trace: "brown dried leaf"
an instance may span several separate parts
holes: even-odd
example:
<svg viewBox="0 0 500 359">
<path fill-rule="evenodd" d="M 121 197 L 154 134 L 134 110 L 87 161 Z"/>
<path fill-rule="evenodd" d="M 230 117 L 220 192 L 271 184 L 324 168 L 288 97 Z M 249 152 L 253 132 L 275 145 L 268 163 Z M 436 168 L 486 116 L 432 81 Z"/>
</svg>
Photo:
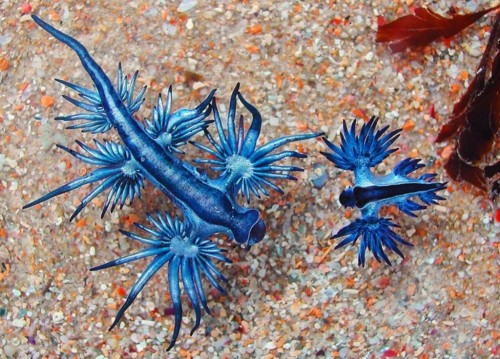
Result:
<svg viewBox="0 0 500 359">
<path fill-rule="evenodd" d="M 454 136 L 456 139 L 456 147 L 454 153 L 445 165 L 448 174 L 455 180 L 464 180 L 484 190 L 487 188 L 487 178 L 494 179 L 499 172 L 499 165 L 487 166 L 488 170 L 487 176 L 480 166 L 485 156 L 493 150 L 493 159 L 498 155 L 498 140 L 500 124 L 500 15 L 496 15 L 494 23 L 488 43 L 475 76 L 462 98 L 454 106 L 450 121 L 442 127 L 437 138 L 437 143 Z"/>
<path fill-rule="evenodd" d="M 456 34 L 470 25 L 489 12 L 494 10 L 500 8 L 500 4 L 496 6 L 479 12 L 461 15 L 454 14 L 451 18 L 446 18 L 424 7 L 416 7 L 413 14 L 404 16 L 384 25 L 379 26 L 376 35 L 376 42 L 388 42 L 393 53 L 402 52 L 407 48 L 424 46 L 441 37 L 448 38 Z"/>
</svg>

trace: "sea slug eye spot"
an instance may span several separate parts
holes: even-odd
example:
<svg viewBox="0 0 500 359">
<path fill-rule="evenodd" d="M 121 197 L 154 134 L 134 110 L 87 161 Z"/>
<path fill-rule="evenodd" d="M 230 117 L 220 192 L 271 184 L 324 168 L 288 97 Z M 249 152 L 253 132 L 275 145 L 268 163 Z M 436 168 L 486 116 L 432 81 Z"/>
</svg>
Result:
<svg viewBox="0 0 500 359">
<path fill-rule="evenodd" d="M 193 258 L 197 256 L 199 250 L 197 246 L 193 244 L 190 238 L 182 236 L 176 235 L 178 236 L 173 237 L 171 241 L 170 248 L 171 251 L 176 254 L 188 258 Z"/>
<path fill-rule="evenodd" d="M 243 179 L 252 178 L 254 171 L 254 167 L 251 161 L 243 156 L 237 155 L 230 155 L 226 160 L 226 169 L 231 172 L 235 175 L 239 176 Z"/>
</svg>

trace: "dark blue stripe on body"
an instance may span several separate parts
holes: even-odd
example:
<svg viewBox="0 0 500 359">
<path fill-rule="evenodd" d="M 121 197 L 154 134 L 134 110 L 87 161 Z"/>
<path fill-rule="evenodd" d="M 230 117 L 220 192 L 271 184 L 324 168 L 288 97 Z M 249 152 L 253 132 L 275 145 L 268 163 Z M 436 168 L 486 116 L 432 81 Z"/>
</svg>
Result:
<svg viewBox="0 0 500 359">
<path fill-rule="evenodd" d="M 401 184 L 384 186 L 354 187 L 354 196 L 357 208 L 362 208 L 368 204 L 374 202 L 387 200 L 395 197 L 408 195 L 415 196 L 421 193 L 438 189 L 443 184 L 439 183 L 405 183 Z"/>
</svg>

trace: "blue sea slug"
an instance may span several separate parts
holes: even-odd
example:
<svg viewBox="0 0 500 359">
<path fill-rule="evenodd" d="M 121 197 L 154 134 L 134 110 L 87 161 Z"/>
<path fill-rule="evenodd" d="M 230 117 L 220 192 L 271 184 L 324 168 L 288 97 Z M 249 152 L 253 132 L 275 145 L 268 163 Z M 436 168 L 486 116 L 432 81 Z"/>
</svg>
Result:
<svg viewBox="0 0 500 359">
<path fill-rule="evenodd" d="M 249 203 L 250 196 L 269 195 L 268 188 L 282 192 L 273 179 L 295 179 L 289 172 L 302 171 L 300 167 L 275 165 L 277 161 L 289 157 L 304 158 L 304 154 L 294 151 L 273 152 L 291 142 L 315 138 L 323 133 L 299 134 L 278 138 L 257 147 L 262 121 L 259 111 L 245 99 L 236 86 L 231 96 L 225 131 L 217 107 L 213 89 L 202 103 L 193 109 L 171 110 L 172 90 L 170 86 L 165 102 L 160 95 L 150 117 L 141 123 L 134 116 L 144 102 L 145 87 L 134 96 L 137 72 L 131 77 L 124 76 L 119 65 L 116 87 L 80 42 L 53 27 L 36 16 L 31 17 L 43 29 L 76 52 L 82 64 L 92 81 L 94 90 L 60 80 L 56 80 L 78 93 L 80 99 L 63 97 L 85 112 L 56 118 L 71 124 L 68 128 L 99 135 L 115 129 L 122 143 L 94 140 L 95 147 L 76 141 L 84 153 L 62 146 L 57 146 L 83 162 L 97 166 L 95 170 L 62 186 L 23 207 L 27 208 L 84 185 L 96 183 L 95 187 L 85 196 L 71 217 L 77 216 L 91 200 L 103 192 L 108 191 L 102 211 L 102 215 L 139 197 L 146 181 L 150 182 L 178 206 L 183 214 L 183 220 L 161 212 L 147 217 L 151 225 L 135 224 L 146 234 L 142 235 L 126 231 L 121 233 L 147 246 L 137 252 L 91 269 L 98 270 L 134 261 L 143 258 L 152 257 L 151 262 L 133 286 L 110 329 L 115 326 L 152 276 L 161 268 L 166 266 L 168 287 L 174 311 L 174 330 L 169 348 L 173 347 L 179 334 L 182 318 L 180 281 L 195 312 L 195 322 L 191 334 L 199 327 L 202 307 L 210 314 L 203 286 L 203 275 L 220 293 L 226 293 L 219 282 L 226 280 L 213 261 L 230 262 L 211 237 L 219 233 L 249 247 L 261 241 L 266 234 L 266 226 L 258 210 L 241 205 L 237 197 L 242 194 Z M 197 163 L 206 163 L 213 166 L 213 170 L 222 172 L 219 177 L 212 179 L 203 172 L 178 157 L 182 147 L 196 134 L 204 132 L 212 148 L 196 142 L 190 143 L 211 155 L 212 159 L 198 159 Z M 241 115 L 236 130 L 236 109 L 238 99 L 253 117 L 246 135 Z M 219 142 L 207 130 L 212 121 L 216 126 Z M 214 121 L 207 119 L 213 111 Z"/>
<path fill-rule="evenodd" d="M 400 129 L 386 133 L 389 126 L 376 130 L 378 118 L 373 117 L 362 126 L 360 132 L 356 135 L 356 120 L 353 121 L 349 130 L 344 120 L 340 147 L 330 142 L 327 138 L 322 138 L 332 152 L 320 152 L 334 163 L 336 167 L 354 172 L 354 186 L 347 188 L 340 194 L 339 201 L 345 207 L 354 207 L 360 209 L 361 217 L 338 231 L 331 239 L 346 237 L 334 248 L 340 248 L 350 243 L 354 245 L 361 236 L 358 254 L 358 265 L 365 266 L 365 249 L 370 250 L 377 261 L 383 261 L 390 265 L 392 264 L 384 251 L 383 245 L 403 258 L 403 254 L 397 244 L 412 245 L 403 239 L 391 229 L 398 226 L 389 218 L 379 218 L 379 211 L 384 206 L 394 205 L 408 215 L 416 217 L 416 211 L 425 209 L 428 205 L 435 204 L 437 200 L 444 200 L 436 192 L 446 189 L 446 183 L 434 182 L 435 174 L 425 173 L 414 179 L 407 175 L 425 166 L 417 159 L 406 158 L 397 164 L 389 175 L 377 176 L 370 171 L 397 149 L 389 147 L 399 138 Z M 423 204 L 412 201 L 416 196 Z"/>
</svg>

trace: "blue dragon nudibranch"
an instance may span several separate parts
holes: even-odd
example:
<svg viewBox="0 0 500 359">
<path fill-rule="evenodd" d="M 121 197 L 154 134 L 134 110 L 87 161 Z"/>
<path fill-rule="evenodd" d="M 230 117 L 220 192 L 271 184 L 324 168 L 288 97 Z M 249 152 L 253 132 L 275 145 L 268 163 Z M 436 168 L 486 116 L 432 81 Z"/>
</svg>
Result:
<svg viewBox="0 0 500 359">
<path fill-rule="evenodd" d="M 346 189 L 340 194 L 339 201 L 345 207 L 355 207 L 361 210 L 362 216 L 338 231 L 331 239 L 346 237 L 335 248 L 340 248 L 350 243 L 354 245 L 361 236 L 358 254 L 358 264 L 364 267 L 366 249 L 370 250 L 377 261 L 383 261 L 390 265 L 392 264 L 384 251 L 382 245 L 404 258 L 403 254 L 398 247 L 398 243 L 405 245 L 412 246 L 412 244 L 402 239 L 392 228 L 399 227 L 388 218 L 379 218 L 380 207 L 394 205 L 403 212 L 416 218 L 416 211 L 425 209 L 428 205 L 435 204 L 445 198 L 438 196 L 437 192 L 445 189 L 447 183 L 433 182 L 436 174 L 427 173 L 413 179 L 407 175 L 425 166 L 417 159 L 406 158 L 397 164 L 390 174 L 383 176 L 375 176 L 370 169 L 376 166 L 397 149 L 389 147 L 399 138 L 400 129 L 386 133 L 388 125 L 376 131 L 378 118 L 373 117 L 362 126 L 360 132 L 356 135 L 356 120 L 353 121 L 349 130 L 344 120 L 340 147 L 330 142 L 327 138 L 322 138 L 332 152 L 320 152 L 341 169 L 354 171 L 355 185 Z M 412 197 L 418 197 L 423 204 L 412 201 Z"/>
<path fill-rule="evenodd" d="M 199 327 L 202 307 L 210 314 L 203 286 L 203 276 L 221 293 L 226 293 L 219 282 L 226 281 L 214 262 L 230 262 L 211 237 L 220 232 L 239 243 L 251 246 L 261 241 L 266 234 L 266 226 L 258 210 L 239 205 L 237 197 L 241 194 L 249 202 L 251 196 L 269 195 L 268 189 L 283 192 L 272 180 L 277 179 L 295 179 L 289 172 L 302 171 L 301 167 L 276 165 L 275 162 L 287 157 L 304 158 L 304 154 L 294 151 L 273 152 L 285 144 L 317 137 L 323 133 L 300 134 L 278 138 L 257 147 L 263 119 L 258 110 L 244 99 L 237 84 L 231 97 L 225 130 L 214 97 L 215 90 L 196 108 L 171 111 L 172 91 L 170 86 L 165 102 L 160 95 L 150 117 L 141 124 L 134 116 L 144 102 L 145 87 L 134 96 L 137 72 L 131 77 L 124 76 L 120 65 L 116 87 L 80 42 L 53 27 L 36 16 L 31 17 L 43 29 L 75 51 L 94 85 L 93 90 L 61 80 L 56 80 L 78 93 L 80 99 L 62 96 L 85 112 L 56 118 L 71 124 L 68 128 L 100 135 L 114 128 L 118 134 L 122 143 L 95 140 L 94 148 L 77 141 L 82 153 L 63 146 L 57 146 L 80 160 L 99 168 L 58 188 L 25 206 L 27 208 L 87 184 L 98 183 L 83 199 L 71 217 L 77 216 L 91 200 L 103 192 L 108 191 L 101 215 L 140 197 L 145 181 L 149 181 L 176 204 L 182 210 L 184 221 L 166 214 L 146 215 L 152 226 L 136 225 L 145 235 L 122 231 L 127 237 L 140 242 L 147 247 L 137 252 L 90 269 L 98 270 L 119 265 L 152 256 L 150 263 L 133 286 L 109 330 L 115 327 L 147 282 L 161 268 L 167 265 L 167 280 L 174 313 L 174 329 L 169 349 L 173 347 L 179 334 L 182 318 L 180 281 L 195 313 L 195 322 L 191 334 Z M 211 159 L 200 159 L 195 162 L 208 164 L 221 173 L 215 180 L 177 156 L 187 141 L 211 155 Z M 253 117 L 246 134 L 241 115 L 236 129 L 235 122 L 238 99 Z M 189 141 L 192 136 L 203 131 L 212 147 Z M 219 142 L 207 130 L 213 121 L 216 126 Z M 213 110 L 214 121 L 207 119 Z"/>
</svg>

